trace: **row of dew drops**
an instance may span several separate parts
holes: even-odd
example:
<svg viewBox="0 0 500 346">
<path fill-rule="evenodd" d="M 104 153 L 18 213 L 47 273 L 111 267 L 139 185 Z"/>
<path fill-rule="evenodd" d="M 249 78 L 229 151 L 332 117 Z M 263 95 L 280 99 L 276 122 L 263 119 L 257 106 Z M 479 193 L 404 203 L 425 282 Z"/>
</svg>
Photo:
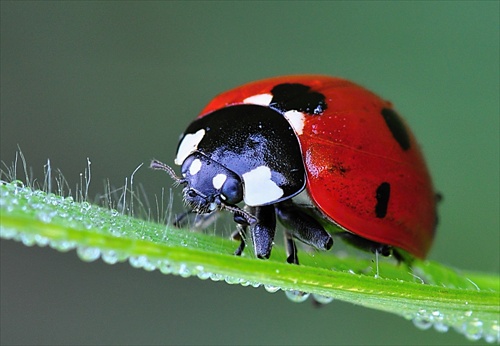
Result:
<svg viewBox="0 0 500 346">
<path fill-rule="evenodd" d="M 186 277 L 196 276 L 202 280 L 223 281 L 229 284 L 257 287 L 263 286 L 268 292 L 273 293 L 279 291 L 280 287 L 253 282 L 238 278 L 205 271 L 203 266 L 189 266 L 183 263 L 176 263 L 162 259 L 152 259 L 145 256 L 132 256 L 112 250 L 102 248 L 83 246 L 71 241 L 52 239 L 36 234 L 28 233 L 1 226 L 0 237 L 22 242 L 25 246 L 48 246 L 59 251 L 64 252 L 76 249 L 77 254 L 81 260 L 88 262 L 94 261 L 100 258 L 107 264 L 112 264 L 128 261 L 133 268 L 141 268 L 148 271 L 158 270 L 164 274 L 171 274 Z M 0 210 L 4 213 L 13 212 L 20 204 L 22 209 L 34 212 L 39 220 L 46 223 L 50 222 L 53 217 L 72 218 L 74 214 L 67 212 L 71 208 L 79 208 L 81 217 L 76 217 L 73 221 L 84 224 L 85 228 L 95 227 L 99 224 L 95 219 L 90 222 L 87 214 L 96 213 L 96 209 L 102 214 L 102 209 L 93 206 L 87 202 L 77 203 L 70 197 L 64 197 L 25 187 L 22 182 L 17 181 L 10 184 L 0 180 Z M 482 338 L 489 343 L 500 342 L 500 326 L 497 320 L 486 323 L 474 316 L 471 310 L 460 316 L 455 313 L 451 314 L 446 314 L 439 311 L 429 311 L 421 308 L 418 312 L 410 312 L 404 316 L 407 320 L 412 320 L 415 326 L 423 330 L 433 328 L 439 332 L 447 332 L 451 326 L 458 332 L 465 335 L 469 340 L 478 340 Z M 294 302 L 304 302 L 311 296 L 316 303 L 327 304 L 334 300 L 330 297 L 293 290 L 284 290 L 287 298 Z M 114 217 L 121 214 L 115 210 L 109 210 L 104 222 L 109 224 Z M 111 234 L 120 235 L 120 229 L 111 229 Z M 25 200 L 21 204 L 19 199 Z"/>
</svg>

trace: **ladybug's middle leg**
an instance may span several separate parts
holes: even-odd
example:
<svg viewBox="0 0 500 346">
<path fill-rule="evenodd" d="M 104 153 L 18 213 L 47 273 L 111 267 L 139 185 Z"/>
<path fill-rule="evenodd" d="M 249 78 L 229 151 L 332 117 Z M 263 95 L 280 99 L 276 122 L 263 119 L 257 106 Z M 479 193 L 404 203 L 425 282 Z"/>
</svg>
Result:
<svg viewBox="0 0 500 346">
<path fill-rule="evenodd" d="M 298 260 L 296 254 L 296 248 L 293 242 L 293 237 L 307 244 L 321 250 L 329 250 L 333 244 L 333 240 L 331 236 L 315 218 L 305 212 L 291 201 L 286 201 L 280 203 L 275 206 L 277 216 L 280 222 L 285 226 L 286 230 L 285 236 L 287 247 L 288 257 L 287 262 L 298 264 Z"/>
</svg>

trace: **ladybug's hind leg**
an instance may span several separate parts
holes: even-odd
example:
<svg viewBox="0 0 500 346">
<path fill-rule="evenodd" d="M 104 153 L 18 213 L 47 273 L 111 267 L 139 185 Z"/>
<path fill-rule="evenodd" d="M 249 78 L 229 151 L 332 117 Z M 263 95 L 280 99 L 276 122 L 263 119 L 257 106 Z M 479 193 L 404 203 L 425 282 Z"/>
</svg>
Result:
<svg viewBox="0 0 500 346">
<path fill-rule="evenodd" d="M 286 249 L 287 257 L 287 262 L 291 264 L 295 264 L 298 265 L 299 263 L 297 253 L 297 247 L 293 238 L 292 234 L 286 231 L 284 232 L 285 238 Z"/>
<path fill-rule="evenodd" d="M 331 236 L 315 218 L 302 210 L 302 209 L 291 201 L 284 201 L 275 206 L 277 216 L 280 222 L 285 226 L 286 230 L 285 237 L 288 257 L 287 262 L 298 264 L 298 260 L 296 254 L 297 250 L 293 240 L 295 238 L 311 246 L 321 250 L 329 250 L 333 244 L 333 240 Z"/>
<path fill-rule="evenodd" d="M 409 256 L 395 248 L 389 245 L 376 242 L 367 239 L 355 234 L 348 232 L 343 232 L 338 234 L 338 236 L 348 243 L 357 248 L 364 251 L 371 252 L 375 254 L 379 254 L 385 257 L 392 256 L 396 259 L 398 263 L 406 263 L 410 266 L 413 258 Z"/>
</svg>

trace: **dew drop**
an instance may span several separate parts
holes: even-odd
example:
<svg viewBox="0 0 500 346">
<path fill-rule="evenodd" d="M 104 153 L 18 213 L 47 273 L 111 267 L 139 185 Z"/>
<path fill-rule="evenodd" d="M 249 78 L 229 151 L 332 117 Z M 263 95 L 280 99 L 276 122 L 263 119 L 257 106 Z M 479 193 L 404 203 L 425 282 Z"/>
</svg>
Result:
<svg viewBox="0 0 500 346">
<path fill-rule="evenodd" d="M 464 323 L 463 326 L 463 330 L 465 335 L 468 339 L 472 341 L 476 341 L 480 339 L 482 337 L 483 333 L 483 322 L 479 320 L 476 317 L 472 320 Z"/>
<path fill-rule="evenodd" d="M 124 256 L 119 256 L 119 255 L 116 251 L 112 250 L 103 250 L 101 254 L 101 257 L 104 262 L 108 264 L 115 264 L 121 260 L 122 260 L 126 257 Z"/>
<path fill-rule="evenodd" d="M 212 274 L 208 272 L 199 272 L 198 274 L 197 272 L 197 277 L 202 280 L 206 280 L 210 278 Z"/>
<path fill-rule="evenodd" d="M 50 223 L 53 217 L 56 215 L 55 212 L 51 212 L 41 211 L 37 213 L 37 216 L 39 220 L 46 223 Z"/>
<path fill-rule="evenodd" d="M 178 272 L 179 275 L 184 278 L 190 277 L 192 274 L 187 265 L 183 263 L 183 264 L 180 265 Z"/>
<path fill-rule="evenodd" d="M 416 317 L 413 320 L 413 324 L 418 328 L 422 330 L 426 330 L 430 328 L 432 325 L 432 321 L 429 320 L 424 318 Z"/>
<path fill-rule="evenodd" d="M 171 274 L 172 272 L 172 266 L 171 266 L 169 261 L 165 260 L 163 260 L 159 263 L 158 267 L 161 273 L 166 274 Z"/>
<path fill-rule="evenodd" d="M 449 326 L 441 322 L 437 322 L 435 323 L 434 324 L 434 329 L 438 332 L 444 333 L 448 332 L 449 328 Z"/>
<path fill-rule="evenodd" d="M 231 284 L 238 284 L 242 281 L 239 278 L 231 276 L 226 276 L 224 279 L 226 283 Z"/>
<path fill-rule="evenodd" d="M 90 203 L 86 202 L 82 202 L 81 205 L 81 212 L 87 211 L 91 209 L 91 207 Z"/>
<path fill-rule="evenodd" d="M 87 262 L 91 262 L 96 260 L 100 257 L 101 251 L 100 253 L 100 249 L 93 247 L 84 247 L 82 246 L 77 248 L 77 254 L 80 259 Z"/>
<path fill-rule="evenodd" d="M 36 236 L 35 234 L 35 241 L 38 246 L 43 247 L 48 245 L 49 243 L 49 238 L 42 236 L 37 234 Z"/>
<path fill-rule="evenodd" d="M 195 266 L 195 267 L 193 271 L 193 273 L 198 274 L 196 273 L 204 272 L 204 267 L 202 265 L 199 265 Z"/>
<path fill-rule="evenodd" d="M 308 293 L 296 290 L 286 290 L 285 293 L 288 299 L 296 303 L 301 303 L 308 299 L 308 298 L 310 294 Z"/>
<path fill-rule="evenodd" d="M 436 331 L 443 333 L 447 332 L 449 330 L 449 326 L 448 325 L 444 323 L 444 314 L 437 310 L 436 310 L 431 313 L 434 322 L 433 326 Z"/>
<path fill-rule="evenodd" d="M 19 189 L 23 189 L 25 187 L 24 183 L 20 180 L 14 180 L 10 183 L 13 185 L 15 185 L 17 191 L 18 188 Z"/>
<path fill-rule="evenodd" d="M 499 343 L 500 339 L 500 326 L 496 320 L 495 320 L 483 328 L 483 336 L 485 341 L 489 343 Z"/>
<path fill-rule="evenodd" d="M 75 248 L 76 246 L 75 242 L 67 241 L 51 240 L 53 241 L 49 241 L 49 246 L 56 250 L 63 252 L 66 252 Z"/>
<path fill-rule="evenodd" d="M 280 288 L 276 286 L 270 285 L 264 285 L 265 290 L 270 293 L 274 293 L 280 290 Z"/>
<path fill-rule="evenodd" d="M 147 271 L 154 271 L 157 267 L 155 263 L 154 263 L 146 257 L 146 259 L 144 263 L 143 264 L 143 269 Z"/>
<path fill-rule="evenodd" d="M 424 309 L 420 309 L 417 313 L 417 314 L 413 319 L 413 324 L 418 328 L 422 330 L 426 330 L 432 327 L 433 323 L 433 318 L 432 314 L 430 314 Z"/>
<path fill-rule="evenodd" d="M 317 302 L 321 304 L 327 304 L 331 303 L 334 299 L 333 297 L 330 297 L 322 295 L 316 294 L 312 294 L 313 299 Z"/>
<path fill-rule="evenodd" d="M 211 273 L 210 278 L 213 281 L 219 281 L 223 280 L 223 277 L 219 274 L 215 273 Z"/>
<path fill-rule="evenodd" d="M 23 244 L 30 247 L 34 245 L 35 245 L 36 241 L 35 240 L 35 235 L 28 233 L 21 233 L 20 235 L 20 239 Z"/>
<path fill-rule="evenodd" d="M 147 258 L 144 256 L 133 256 L 129 257 L 129 262 L 132 267 L 137 268 L 142 268 L 145 264 L 147 262 Z"/>
<path fill-rule="evenodd" d="M 6 239 L 10 239 L 14 238 L 17 234 L 17 233 L 16 229 L 12 228 L 5 227 L 1 227 L 0 230 L 0 237 Z"/>
</svg>

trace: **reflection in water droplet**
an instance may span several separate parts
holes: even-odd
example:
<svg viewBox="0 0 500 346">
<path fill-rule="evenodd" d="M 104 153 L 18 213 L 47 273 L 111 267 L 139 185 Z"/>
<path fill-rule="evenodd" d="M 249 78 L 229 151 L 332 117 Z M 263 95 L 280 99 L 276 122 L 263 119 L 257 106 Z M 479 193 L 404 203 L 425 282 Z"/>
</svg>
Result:
<svg viewBox="0 0 500 346">
<path fill-rule="evenodd" d="M 313 299 L 317 302 L 321 304 L 327 304 L 331 303 L 334 299 L 335 298 L 327 296 L 316 294 L 312 294 Z"/>
<path fill-rule="evenodd" d="M 432 321 L 430 321 L 430 320 L 418 317 L 415 317 L 413 320 L 413 324 L 418 328 L 422 330 L 426 330 L 430 328 L 432 325 Z"/>
<path fill-rule="evenodd" d="M 225 280 L 226 283 L 231 284 L 238 284 L 242 281 L 238 278 L 230 276 L 226 276 L 224 280 Z"/>
<path fill-rule="evenodd" d="M 264 285 L 265 290 L 270 293 L 274 293 L 280 290 L 280 288 L 276 286 L 270 285 Z"/>
<path fill-rule="evenodd" d="M 119 256 L 117 252 L 113 250 L 103 250 L 101 256 L 103 261 L 108 264 L 116 264 L 118 261 L 123 260 L 124 260 L 126 256 Z"/>
<path fill-rule="evenodd" d="M 292 301 L 292 302 L 299 303 L 304 302 L 308 297 L 311 294 L 296 290 L 286 290 L 285 293 L 288 299 Z"/>
<path fill-rule="evenodd" d="M 161 260 L 158 266 L 158 267 L 161 273 L 166 274 L 171 274 L 172 272 L 172 267 L 169 261 L 165 260 Z"/>
<path fill-rule="evenodd" d="M 213 273 L 207 272 L 199 272 L 198 274 L 197 272 L 197 277 L 202 280 L 206 280 L 210 278 L 212 274 Z"/>
<path fill-rule="evenodd" d="M 220 275 L 216 273 L 211 273 L 210 278 L 213 281 L 219 281 L 223 280 L 223 277 Z"/>
</svg>

